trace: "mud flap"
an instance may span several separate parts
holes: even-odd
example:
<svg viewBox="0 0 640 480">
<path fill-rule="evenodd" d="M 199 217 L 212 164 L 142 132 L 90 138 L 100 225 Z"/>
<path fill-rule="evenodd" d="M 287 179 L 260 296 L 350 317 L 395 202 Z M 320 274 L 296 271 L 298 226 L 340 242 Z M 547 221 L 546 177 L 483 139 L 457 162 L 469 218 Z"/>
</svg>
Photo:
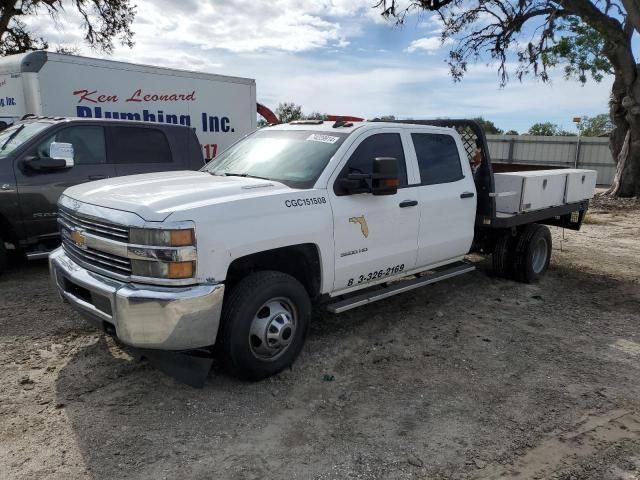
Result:
<svg viewBox="0 0 640 480">
<path fill-rule="evenodd" d="M 213 357 L 210 352 L 199 351 L 177 352 L 155 350 L 135 349 L 134 351 L 140 358 L 144 358 L 154 367 L 171 377 L 180 382 L 195 388 L 202 388 L 204 385 L 213 364 Z"/>
</svg>

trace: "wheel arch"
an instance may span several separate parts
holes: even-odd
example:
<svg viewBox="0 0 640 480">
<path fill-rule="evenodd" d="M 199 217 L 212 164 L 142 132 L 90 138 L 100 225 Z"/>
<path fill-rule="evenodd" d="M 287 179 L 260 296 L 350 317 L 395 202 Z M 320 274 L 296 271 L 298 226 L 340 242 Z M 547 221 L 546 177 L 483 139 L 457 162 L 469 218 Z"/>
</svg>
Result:
<svg viewBox="0 0 640 480">
<path fill-rule="evenodd" d="M 322 265 L 320 249 L 315 243 L 304 243 L 269 249 L 253 253 L 234 259 L 230 264 L 227 270 L 225 282 L 228 288 L 233 288 L 233 285 L 250 273 L 258 271 L 269 270 L 279 271 L 290 275 L 297 279 L 305 288 L 311 299 L 316 298 L 320 295 L 322 284 Z"/>
</svg>

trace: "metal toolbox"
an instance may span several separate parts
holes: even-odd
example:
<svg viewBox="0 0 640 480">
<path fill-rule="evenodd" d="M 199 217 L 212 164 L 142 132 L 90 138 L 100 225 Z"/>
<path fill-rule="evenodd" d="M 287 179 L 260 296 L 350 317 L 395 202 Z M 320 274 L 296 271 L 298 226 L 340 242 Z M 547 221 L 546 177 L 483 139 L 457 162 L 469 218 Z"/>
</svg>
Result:
<svg viewBox="0 0 640 480">
<path fill-rule="evenodd" d="M 556 170 L 547 170 L 516 172 L 498 173 L 494 174 L 495 186 L 496 208 L 498 212 L 512 214 L 536 210 L 563 205 L 565 201 L 565 191 L 568 173 L 564 168 Z"/>
<path fill-rule="evenodd" d="M 565 200 L 566 203 L 572 203 L 587 199 L 591 199 L 593 197 L 595 189 L 597 177 L 597 171 L 593 170 L 575 169 L 564 170 L 567 174 L 567 178 Z"/>
</svg>

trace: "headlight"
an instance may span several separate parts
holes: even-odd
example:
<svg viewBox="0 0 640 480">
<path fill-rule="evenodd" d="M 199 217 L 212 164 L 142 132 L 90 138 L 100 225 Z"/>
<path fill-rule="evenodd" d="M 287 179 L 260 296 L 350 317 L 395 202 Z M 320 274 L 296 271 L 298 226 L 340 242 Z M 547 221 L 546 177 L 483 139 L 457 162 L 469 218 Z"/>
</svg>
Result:
<svg viewBox="0 0 640 480">
<path fill-rule="evenodd" d="M 142 260 L 132 260 L 131 262 L 133 275 L 147 277 L 173 279 L 185 279 L 192 278 L 195 274 L 195 262 L 191 261 L 171 262 L 166 262 Z"/>
<path fill-rule="evenodd" d="M 167 229 L 157 229 L 131 228 L 129 234 L 129 244 L 127 248 L 127 255 L 131 260 L 132 272 L 133 276 L 168 279 L 185 279 L 194 278 L 196 271 L 196 262 L 195 233 L 193 228 Z"/>
<path fill-rule="evenodd" d="M 193 229 L 177 229 L 171 230 L 131 228 L 129 236 L 131 244 L 174 247 L 191 246 L 195 245 L 195 237 Z"/>
</svg>

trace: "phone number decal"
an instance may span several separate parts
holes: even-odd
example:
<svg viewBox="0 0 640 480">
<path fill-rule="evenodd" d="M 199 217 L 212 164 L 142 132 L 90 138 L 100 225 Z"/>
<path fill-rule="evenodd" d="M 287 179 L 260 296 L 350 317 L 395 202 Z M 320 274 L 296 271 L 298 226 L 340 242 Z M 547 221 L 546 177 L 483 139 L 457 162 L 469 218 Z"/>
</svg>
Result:
<svg viewBox="0 0 640 480">
<path fill-rule="evenodd" d="M 365 274 L 361 275 L 356 278 L 352 278 L 348 280 L 347 286 L 351 286 L 369 282 L 392 275 L 400 273 L 404 270 L 405 266 L 404 264 L 401 264 Z"/>
</svg>

